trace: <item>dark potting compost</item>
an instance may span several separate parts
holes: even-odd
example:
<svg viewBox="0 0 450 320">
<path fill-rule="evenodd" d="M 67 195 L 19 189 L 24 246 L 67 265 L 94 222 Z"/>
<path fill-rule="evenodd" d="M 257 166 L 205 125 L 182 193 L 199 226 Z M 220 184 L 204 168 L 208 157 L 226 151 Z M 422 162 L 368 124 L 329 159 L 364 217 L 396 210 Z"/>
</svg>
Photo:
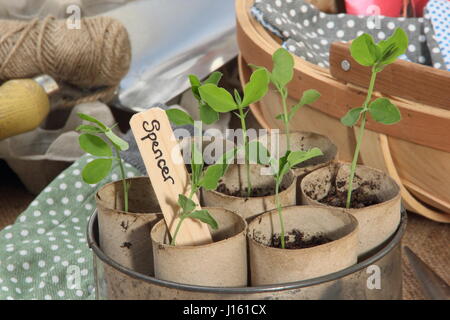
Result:
<svg viewBox="0 0 450 320">
<path fill-rule="evenodd" d="M 295 229 L 285 235 L 285 249 L 300 249 L 309 248 L 328 243 L 334 240 L 329 238 L 324 235 L 314 235 L 310 237 L 306 237 L 304 233 L 297 229 Z M 270 246 L 274 248 L 282 248 L 281 243 L 281 238 L 280 234 L 273 234 L 271 241 Z"/>
<path fill-rule="evenodd" d="M 374 191 L 379 189 L 377 185 L 372 181 L 363 181 L 357 189 L 353 190 L 351 197 L 351 201 L 350 208 L 358 209 L 381 203 L 382 201 L 378 198 L 376 194 L 367 194 L 366 189 Z M 336 181 L 336 176 L 333 176 L 330 189 L 327 195 L 321 199 L 317 200 L 319 202 L 330 206 L 337 207 L 345 208 L 348 190 L 340 191 L 342 190 L 337 190 L 345 186 L 345 181 Z M 314 193 L 312 190 L 306 192 L 307 196 L 308 196 L 314 199 Z M 357 175 L 354 177 L 359 180 L 363 180 Z M 323 188 L 324 187 L 318 184 L 318 189 Z"/>
<path fill-rule="evenodd" d="M 233 191 L 228 188 L 224 183 L 220 183 L 216 191 L 230 196 L 238 197 L 247 198 L 248 196 L 247 188 L 242 188 L 238 190 Z M 252 193 L 249 197 L 263 197 L 273 195 L 275 194 L 275 186 L 268 186 L 266 187 L 256 187 L 252 188 Z M 280 186 L 280 193 L 288 188 L 285 186 Z"/>
</svg>

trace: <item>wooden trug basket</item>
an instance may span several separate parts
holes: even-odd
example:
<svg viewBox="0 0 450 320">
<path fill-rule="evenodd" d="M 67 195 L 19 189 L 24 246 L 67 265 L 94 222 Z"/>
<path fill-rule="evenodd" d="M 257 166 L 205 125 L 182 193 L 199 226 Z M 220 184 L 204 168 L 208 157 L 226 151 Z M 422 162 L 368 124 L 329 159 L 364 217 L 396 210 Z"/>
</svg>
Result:
<svg viewBox="0 0 450 320">
<path fill-rule="evenodd" d="M 385 68 L 377 77 L 375 97 L 386 96 L 401 109 L 402 121 L 392 126 L 381 125 L 370 120 L 368 121 L 360 156 L 360 163 L 386 171 L 399 183 L 404 203 L 407 209 L 436 221 L 450 223 L 450 72 L 400 60 Z M 369 69 L 358 64 L 350 56 L 348 43 L 335 42 L 330 48 L 330 69 L 323 68 L 295 56 L 295 76 L 289 85 L 289 105 L 298 101 L 304 90 L 313 88 L 322 93 L 322 97 L 312 106 L 306 106 L 297 113 L 292 122 L 292 130 L 316 132 L 327 136 L 339 147 L 339 160 L 351 161 L 355 145 L 355 134 L 358 128 L 349 128 L 342 125 L 339 120 L 349 109 L 362 105 L 370 78 Z M 243 83 L 248 82 L 251 71 L 246 64 L 250 63 L 271 68 L 273 52 L 280 47 L 280 40 L 269 33 L 249 13 L 254 0 L 236 0 L 237 30 L 237 37 L 240 50 L 240 76 Z M 251 105 L 251 110 L 260 124 L 265 128 L 283 128 L 283 123 L 274 117 L 281 112 L 281 104 L 275 90 L 271 90 L 260 103 Z M 346 72 L 341 66 L 346 59 L 350 64 L 350 69 Z"/>
</svg>

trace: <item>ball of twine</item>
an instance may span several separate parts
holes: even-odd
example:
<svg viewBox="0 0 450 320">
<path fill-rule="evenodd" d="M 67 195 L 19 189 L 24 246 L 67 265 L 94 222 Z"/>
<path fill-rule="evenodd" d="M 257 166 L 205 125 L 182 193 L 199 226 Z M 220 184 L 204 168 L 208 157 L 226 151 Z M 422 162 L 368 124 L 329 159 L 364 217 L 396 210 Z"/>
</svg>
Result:
<svg viewBox="0 0 450 320">
<path fill-rule="evenodd" d="M 42 74 L 47 74 L 51 76 L 61 85 L 68 88 L 63 99 L 62 105 L 74 105 L 78 103 L 99 100 L 106 102 L 111 99 L 121 80 L 129 70 L 131 55 L 130 43 L 126 29 L 119 21 L 106 17 L 82 18 L 79 29 L 70 29 L 66 24 L 66 20 L 58 20 L 53 17 L 47 17 L 43 20 L 36 19 L 28 22 L 7 20 L 0 20 L 0 81 L 5 81 L 10 79 L 29 78 Z"/>
</svg>

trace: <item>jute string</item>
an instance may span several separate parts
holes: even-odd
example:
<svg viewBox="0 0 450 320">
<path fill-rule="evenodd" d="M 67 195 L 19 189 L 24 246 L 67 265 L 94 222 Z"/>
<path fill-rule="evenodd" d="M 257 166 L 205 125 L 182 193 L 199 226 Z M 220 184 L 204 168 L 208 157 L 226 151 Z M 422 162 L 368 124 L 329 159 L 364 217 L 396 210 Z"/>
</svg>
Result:
<svg viewBox="0 0 450 320">
<path fill-rule="evenodd" d="M 131 57 L 131 49 L 127 31 L 119 21 L 106 17 L 81 18 L 80 29 L 69 29 L 66 24 L 66 20 L 58 20 L 50 16 L 43 19 L 27 21 L 0 20 L 0 82 L 12 79 L 29 78 L 42 74 L 49 74 L 62 86 L 63 90 L 58 105 L 71 106 L 79 103 L 99 100 L 106 102 L 112 98 L 121 80 L 125 76 L 129 69 Z"/>
</svg>

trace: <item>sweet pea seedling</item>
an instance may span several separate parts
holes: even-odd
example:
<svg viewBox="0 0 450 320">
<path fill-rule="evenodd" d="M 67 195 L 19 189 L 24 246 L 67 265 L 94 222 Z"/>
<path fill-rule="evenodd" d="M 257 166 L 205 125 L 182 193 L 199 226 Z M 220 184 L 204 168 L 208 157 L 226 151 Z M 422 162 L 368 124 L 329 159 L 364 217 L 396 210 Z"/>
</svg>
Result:
<svg viewBox="0 0 450 320">
<path fill-rule="evenodd" d="M 312 158 L 323 155 L 320 149 L 316 148 L 313 148 L 308 151 L 297 151 L 291 152 L 289 149 L 284 156 L 279 159 L 271 158 L 271 166 L 275 173 L 274 178 L 275 176 L 276 188 L 275 186 L 276 194 L 276 204 L 279 217 L 281 230 L 280 237 L 282 249 L 285 249 L 285 232 L 282 209 L 280 201 L 279 193 L 281 184 L 284 176 L 293 168 L 299 164 Z"/>
<path fill-rule="evenodd" d="M 348 188 L 346 204 L 346 208 L 350 208 L 352 191 L 353 191 L 353 181 L 366 122 L 366 114 L 369 113 L 373 120 L 379 123 L 389 125 L 397 123 L 401 120 L 401 115 L 398 108 L 386 98 L 381 98 L 371 101 L 377 73 L 382 71 L 385 66 L 395 62 L 398 57 L 405 53 L 408 46 L 408 38 L 405 32 L 399 27 L 388 39 L 375 43 L 371 35 L 367 34 L 363 34 L 354 40 L 351 45 L 350 49 L 352 57 L 361 65 L 371 67 L 371 78 L 366 98 L 362 106 L 357 108 L 351 109 L 340 121 L 345 125 L 351 127 L 358 123 L 361 118 L 360 127 L 348 182 Z"/>
<path fill-rule="evenodd" d="M 89 184 L 96 184 L 105 178 L 111 171 L 113 160 L 117 161 L 120 168 L 123 186 L 124 200 L 124 211 L 128 211 L 128 193 L 129 185 L 127 185 L 123 162 L 120 156 L 120 151 L 124 151 L 128 150 L 129 146 L 127 142 L 119 137 L 108 127 L 103 123 L 95 118 L 86 114 L 78 113 L 78 115 L 81 119 L 93 123 L 88 125 L 80 125 L 75 130 L 83 133 L 79 137 L 79 144 L 82 150 L 94 156 L 99 157 L 86 165 L 83 169 L 82 173 L 82 177 L 85 182 Z M 104 139 L 95 134 L 103 134 L 111 144 L 108 144 Z M 112 145 L 116 155 L 114 157 L 111 145 Z"/>
<path fill-rule="evenodd" d="M 208 210 L 196 210 L 196 205 L 192 198 L 193 195 L 198 192 L 201 187 L 207 190 L 214 190 L 216 189 L 220 179 L 224 174 L 226 170 L 226 166 L 222 164 L 215 164 L 210 166 L 203 170 L 204 164 L 200 163 L 192 162 L 191 187 L 189 197 L 179 194 L 178 203 L 181 209 L 179 216 L 179 220 L 172 238 L 171 245 L 175 245 L 178 232 L 185 218 L 197 219 L 211 226 L 212 229 L 217 229 L 218 225 L 215 219 L 210 214 Z M 193 159 L 202 157 L 200 152 L 194 144 L 192 155 Z"/>
<path fill-rule="evenodd" d="M 226 172 L 227 166 L 220 163 L 209 166 L 205 171 L 204 168 L 204 161 L 202 152 L 198 150 L 194 139 L 192 139 L 191 146 L 191 167 L 192 171 L 191 178 L 191 191 L 189 197 L 179 194 L 178 203 L 181 209 L 178 223 L 171 241 L 171 245 L 175 245 L 178 233 L 183 221 L 187 218 L 197 219 L 209 225 L 214 229 L 218 229 L 218 225 L 216 221 L 207 210 L 196 210 L 196 205 L 192 198 L 194 194 L 198 192 L 201 187 L 210 190 L 216 189 L 220 179 Z M 189 78 L 191 85 L 191 89 L 194 96 L 197 100 L 199 105 L 200 117 L 203 123 L 208 124 L 213 123 L 219 119 L 219 114 L 214 110 L 200 97 L 199 88 L 202 84 L 195 75 L 190 75 Z M 177 125 L 193 125 L 194 121 L 190 115 L 183 111 L 178 109 L 168 109 L 166 113 L 170 121 Z M 217 85 L 223 75 L 219 72 L 215 72 L 203 83 Z"/>
<path fill-rule="evenodd" d="M 207 103 L 211 108 L 217 112 L 224 113 L 236 110 L 239 111 L 234 113 L 240 119 L 242 131 L 244 148 L 247 186 L 247 195 L 249 198 L 252 194 L 252 185 L 250 177 L 250 147 L 247 132 L 246 117 L 249 112 L 245 110 L 249 105 L 258 101 L 267 93 L 269 81 L 269 74 L 267 70 L 263 68 L 260 68 L 252 73 L 250 80 L 244 87 L 244 97 L 242 98 L 237 90 L 234 90 L 234 97 L 225 89 L 219 87 L 215 84 L 210 83 L 202 85 L 198 89 L 201 99 Z"/>
<path fill-rule="evenodd" d="M 312 104 L 320 98 L 320 93 L 314 89 L 305 90 L 299 102 L 289 108 L 287 107 L 288 90 L 287 86 L 292 80 L 294 72 L 294 60 L 291 54 L 285 48 L 279 48 L 274 53 L 272 57 L 273 65 L 272 71 L 269 74 L 271 83 L 273 84 L 280 95 L 284 112 L 276 116 L 276 119 L 283 121 L 285 127 L 287 150 L 290 150 L 290 122 L 298 110 L 306 104 Z M 257 66 L 251 66 L 256 69 L 262 68 Z"/>
</svg>

